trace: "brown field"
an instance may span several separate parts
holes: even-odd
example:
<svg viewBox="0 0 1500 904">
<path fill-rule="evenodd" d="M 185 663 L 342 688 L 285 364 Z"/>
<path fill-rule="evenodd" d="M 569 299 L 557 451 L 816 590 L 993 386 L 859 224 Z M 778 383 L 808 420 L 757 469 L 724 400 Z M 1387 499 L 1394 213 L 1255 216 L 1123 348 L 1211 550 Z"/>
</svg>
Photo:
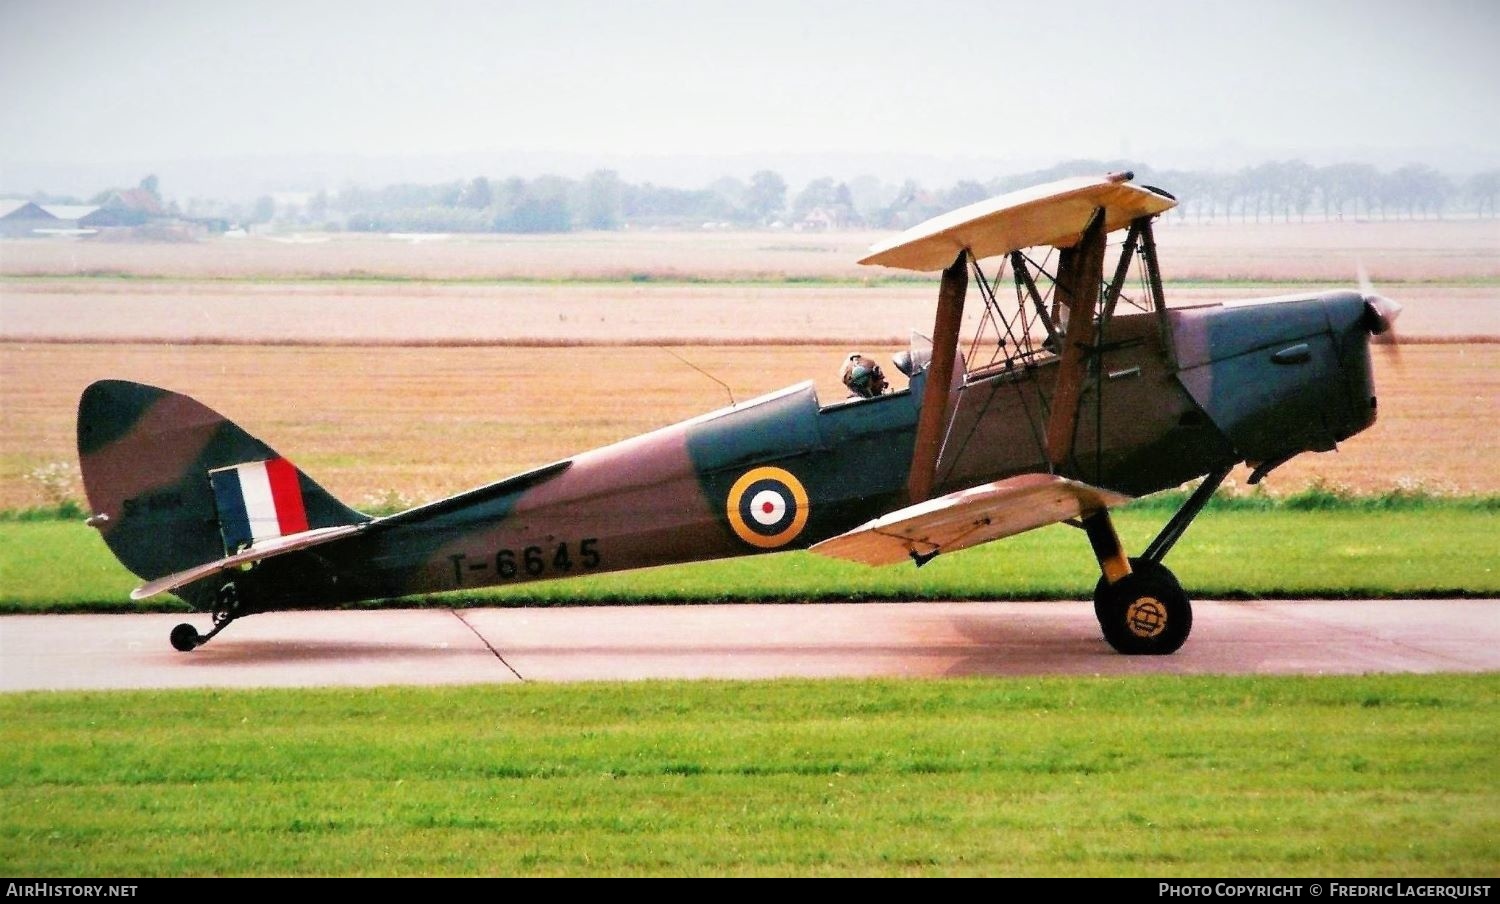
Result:
<svg viewBox="0 0 1500 904">
<path fill-rule="evenodd" d="M 680 232 L 625 231 L 544 236 L 460 235 L 418 242 L 371 234 L 222 238 L 185 243 L 150 243 L 31 239 L 0 242 L 0 275 L 124 273 L 129 275 L 223 278 L 281 278 L 374 275 L 416 279 L 627 278 L 636 274 L 704 278 L 844 278 L 858 280 L 900 273 L 856 264 L 871 244 L 890 235 L 882 232 L 813 233 L 717 231 Z M 1354 281 L 1358 261 L 1362 261 L 1374 280 L 1396 282 L 1491 279 L 1500 278 L 1500 219 L 1282 223 L 1196 223 L 1168 217 L 1157 229 L 1163 273 L 1169 281 L 1205 279 Z"/>
<path fill-rule="evenodd" d="M 412 500 L 434 498 L 719 407 L 729 401 L 725 390 L 674 356 L 679 355 L 729 384 L 738 400 L 813 377 L 824 400 L 843 396 L 834 371 L 847 346 L 781 346 L 392 348 L 248 346 L 173 346 L 0 343 L 0 509 L 45 503 L 44 487 L 25 475 L 53 461 L 75 470 L 73 411 L 79 393 L 88 382 L 101 377 L 129 378 L 187 392 L 223 412 L 293 459 L 340 497 L 357 506 L 390 491 Z M 1414 345 L 1403 350 L 1401 371 L 1380 362 L 1381 421 L 1334 454 L 1302 456 L 1267 480 L 1275 491 L 1290 491 L 1316 479 L 1372 491 L 1412 482 L 1448 491 L 1500 493 L 1500 472 L 1493 460 L 1500 409 L 1500 344 Z M 895 347 L 865 348 L 885 360 Z"/>
</svg>

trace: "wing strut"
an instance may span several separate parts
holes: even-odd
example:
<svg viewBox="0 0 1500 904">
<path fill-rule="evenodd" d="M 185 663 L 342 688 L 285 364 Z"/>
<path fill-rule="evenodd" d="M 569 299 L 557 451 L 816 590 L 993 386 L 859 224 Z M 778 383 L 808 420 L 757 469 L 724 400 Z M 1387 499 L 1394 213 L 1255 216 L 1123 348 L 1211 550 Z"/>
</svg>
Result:
<svg viewBox="0 0 1500 904">
<path fill-rule="evenodd" d="M 923 502 L 930 498 L 943 437 L 948 426 L 949 398 L 957 353 L 960 326 L 968 281 L 968 252 L 966 248 L 959 253 L 951 265 L 942 272 L 933 337 L 933 356 L 926 373 L 926 383 L 920 410 L 907 488 L 908 504 Z"/>
<path fill-rule="evenodd" d="M 1061 250 L 1055 293 L 1068 310 L 1068 320 L 1059 365 L 1059 372 L 1052 398 L 1046 436 L 1049 460 L 1054 468 L 1061 468 L 1071 456 L 1082 392 L 1087 371 L 1087 358 L 1095 341 L 1095 308 L 1099 300 L 1102 281 L 1106 238 L 1104 208 L 1095 211 L 1077 246 Z"/>
</svg>

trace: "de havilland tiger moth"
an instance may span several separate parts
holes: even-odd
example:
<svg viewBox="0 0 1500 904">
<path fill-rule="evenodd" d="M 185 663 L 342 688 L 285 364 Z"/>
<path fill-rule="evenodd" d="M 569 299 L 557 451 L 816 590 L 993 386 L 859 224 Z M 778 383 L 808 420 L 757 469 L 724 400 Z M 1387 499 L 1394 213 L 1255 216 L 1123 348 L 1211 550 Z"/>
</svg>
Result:
<svg viewBox="0 0 1500 904">
<path fill-rule="evenodd" d="M 1080 528 L 1099 564 L 1094 607 L 1105 640 L 1124 655 L 1176 652 L 1192 629 L 1192 604 L 1163 560 L 1234 465 L 1249 463 L 1252 484 L 1297 454 L 1332 450 L 1376 420 L 1370 338 L 1388 332 L 1401 308 L 1368 288 L 1178 308 L 1165 306 L 1152 221 L 1177 204 L 1171 195 L 1118 174 L 1058 181 L 989 199 L 935 218 L 875 246 L 860 263 L 939 274 L 931 339 L 914 332 L 911 347 L 894 358 L 908 386 L 888 393 L 878 364 L 853 355 L 843 374 L 855 394 L 825 405 L 810 381 L 389 516 L 372 518 L 345 505 L 267 444 L 185 394 L 132 382 L 105 379 L 86 388 L 78 405 L 78 448 L 93 525 L 123 565 L 143 580 L 133 599 L 171 592 L 213 619 L 211 632 L 179 624 L 169 638 L 178 650 L 193 650 L 245 615 L 797 549 L 874 566 L 914 563 L 1060 521 Z M 1201 478 L 1201 482 L 1140 555 L 1128 556 L 1111 522 L 1111 507 Z M 984 306 L 978 335 L 965 344 L 959 330 L 966 304 Z"/>
</svg>

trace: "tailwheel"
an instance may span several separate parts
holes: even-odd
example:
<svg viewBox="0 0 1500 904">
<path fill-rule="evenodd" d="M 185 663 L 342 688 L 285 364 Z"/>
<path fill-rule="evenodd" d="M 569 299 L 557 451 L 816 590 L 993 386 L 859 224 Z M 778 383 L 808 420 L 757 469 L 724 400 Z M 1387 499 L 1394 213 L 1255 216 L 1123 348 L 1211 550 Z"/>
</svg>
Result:
<svg viewBox="0 0 1500 904">
<path fill-rule="evenodd" d="M 170 642 L 173 648 L 181 652 L 189 652 L 196 648 L 202 641 L 202 637 L 193 625 L 186 623 L 181 623 L 174 627 L 170 635 Z"/>
<path fill-rule="evenodd" d="M 234 581 L 225 584 L 218 590 L 212 615 L 214 626 L 207 634 L 200 634 L 194 626 L 188 623 L 181 623 L 174 627 L 170 634 L 169 639 L 173 648 L 181 652 L 189 652 L 206 643 L 244 613 L 238 591 Z"/>
<path fill-rule="evenodd" d="M 1106 640 L 1117 652 L 1128 655 L 1162 655 L 1174 653 L 1186 642 L 1192 627 L 1192 605 L 1171 571 L 1159 563 L 1143 558 L 1131 558 L 1132 572 L 1113 583 L 1101 577 L 1094 594 L 1095 613 Z"/>
</svg>

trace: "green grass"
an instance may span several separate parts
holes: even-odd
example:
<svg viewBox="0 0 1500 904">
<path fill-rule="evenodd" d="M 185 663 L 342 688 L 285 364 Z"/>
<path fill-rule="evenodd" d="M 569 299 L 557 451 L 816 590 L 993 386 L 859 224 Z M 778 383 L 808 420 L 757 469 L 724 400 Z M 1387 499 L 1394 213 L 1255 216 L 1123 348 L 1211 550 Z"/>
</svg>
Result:
<svg viewBox="0 0 1500 904">
<path fill-rule="evenodd" d="M 438 689 L 40 693 L 0 695 L 0 873 L 25 875 L 810 875 L 1489 876 L 1500 868 L 1494 840 L 1500 832 L 1500 675 L 1308 678 L 1142 678 L 525 685 Z"/>
<path fill-rule="evenodd" d="M 1500 560 L 1494 499 L 1350 505 L 1321 509 L 1310 495 L 1303 510 L 1283 501 L 1264 511 L 1255 499 L 1229 500 L 1199 519 L 1167 560 L 1195 598 L 1372 598 L 1482 596 L 1500 594 Z M 405 599 L 399 605 L 551 605 L 650 602 L 1084 598 L 1090 594 L 1098 572 L 1082 533 L 1057 525 L 970 550 L 939 557 L 920 570 L 907 565 L 873 569 L 799 552 Z M 0 612 L 177 610 L 182 605 L 169 596 L 132 604 L 127 593 L 140 582 L 121 568 L 92 529 L 76 522 L 0 521 Z M 1169 501 L 1120 511 L 1115 520 L 1128 549 L 1142 550 L 1171 512 Z"/>
</svg>

